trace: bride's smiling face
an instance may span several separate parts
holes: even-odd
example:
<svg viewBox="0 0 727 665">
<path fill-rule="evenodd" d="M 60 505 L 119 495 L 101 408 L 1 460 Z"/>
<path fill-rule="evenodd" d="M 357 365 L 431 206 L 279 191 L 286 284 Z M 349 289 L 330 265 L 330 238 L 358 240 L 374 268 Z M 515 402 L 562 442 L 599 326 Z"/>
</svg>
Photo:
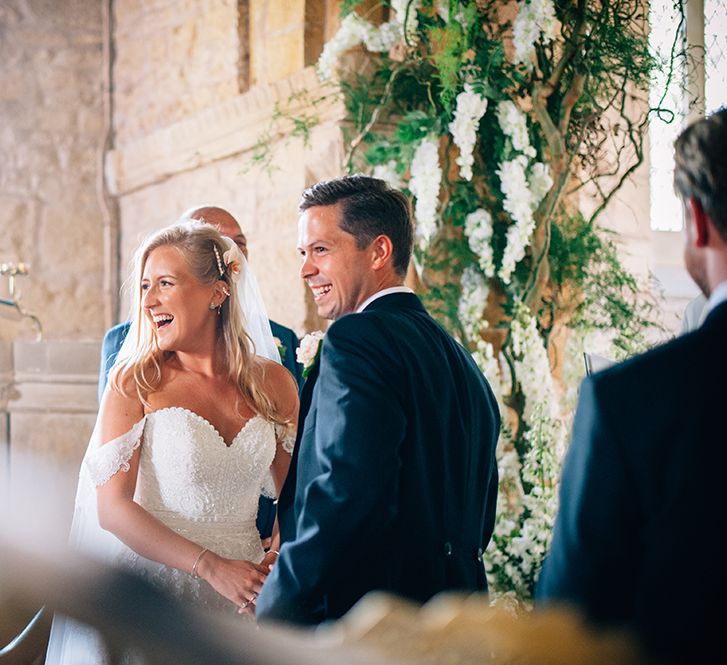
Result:
<svg viewBox="0 0 727 665">
<path fill-rule="evenodd" d="M 209 335 L 215 335 L 215 312 L 209 308 L 214 296 L 214 285 L 203 285 L 192 273 L 181 250 L 175 246 L 167 245 L 155 248 L 149 255 L 145 263 L 141 283 L 142 307 L 155 332 L 159 348 L 165 351 L 183 351 L 192 352 L 207 342 Z"/>
</svg>

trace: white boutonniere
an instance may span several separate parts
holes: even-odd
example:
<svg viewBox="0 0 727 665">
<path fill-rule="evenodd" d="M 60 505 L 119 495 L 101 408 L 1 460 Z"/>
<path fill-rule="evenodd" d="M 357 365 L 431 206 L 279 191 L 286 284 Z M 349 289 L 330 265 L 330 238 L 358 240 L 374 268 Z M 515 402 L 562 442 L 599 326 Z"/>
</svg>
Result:
<svg viewBox="0 0 727 665">
<path fill-rule="evenodd" d="M 304 368 L 303 377 L 306 378 L 312 367 L 320 354 L 321 343 L 324 337 L 325 333 L 321 331 L 315 331 L 303 337 L 296 352 L 296 358 L 298 363 L 302 364 Z"/>
</svg>

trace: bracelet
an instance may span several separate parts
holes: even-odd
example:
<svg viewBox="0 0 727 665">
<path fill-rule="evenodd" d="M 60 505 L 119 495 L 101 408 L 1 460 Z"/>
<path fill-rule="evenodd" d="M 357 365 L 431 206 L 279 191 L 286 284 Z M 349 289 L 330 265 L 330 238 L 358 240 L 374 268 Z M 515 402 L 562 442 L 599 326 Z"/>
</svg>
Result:
<svg viewBox="0 0 727 665">
<path fill-rule="evenodd" d="M 197 567 L 202 557 L 205 553 L 209 551 L 205 546 L 199 553 L 191 569 L 191 574 L 193 578 L 197 579 L 200 577 L 197 573 Z"/>
<path fill-rule="evenodd" d="M 275 554 L 275 555 L 279 557 L 280 556 L 280 552 L 278 550 L 270 549 L 269 552 L 271 552 Z"/>
</svg>

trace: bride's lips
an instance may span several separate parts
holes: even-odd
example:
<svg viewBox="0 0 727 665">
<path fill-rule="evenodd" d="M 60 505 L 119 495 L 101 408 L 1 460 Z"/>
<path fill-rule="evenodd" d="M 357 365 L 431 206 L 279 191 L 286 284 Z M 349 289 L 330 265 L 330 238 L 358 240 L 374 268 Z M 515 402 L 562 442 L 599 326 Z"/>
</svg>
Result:
<svg viewBox="0 0 727 665">
<path fill-rule="evenodd" d="M 323 285 L 309 285 L 313 294 L 314 300 L 316 301 L 322 298 L 329 293 L 332 289 L 332 284 L 325 284 Z"/>
<path fill-rule="evenodd" d="M 161 313 L 152 315 L 152 320 L 156 329 L 160 330 L 166 327 L 174 320 L 174 316 L 170 314 L 166 313 Z"/>
</svg>

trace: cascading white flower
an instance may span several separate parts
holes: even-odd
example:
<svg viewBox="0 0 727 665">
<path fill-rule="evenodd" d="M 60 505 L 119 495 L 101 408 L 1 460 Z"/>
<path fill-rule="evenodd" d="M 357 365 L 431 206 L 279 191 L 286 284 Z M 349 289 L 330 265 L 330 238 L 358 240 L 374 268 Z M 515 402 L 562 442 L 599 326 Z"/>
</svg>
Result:
<svg viewBox="0 0 727 665">
<path fill-rule="evenodd" d="M 354 12 L 350 12 L 343 20 L 339 29 L 334 37 L 325 44 L 317 65 L 317 69 L 321 79 L 326 80 L 333 78 L 335 68 L 342 53 L 363 43 L 370 52 L 387 52 L 399 41 L 403 39 L 403 29 L 400 21 L 396 19 L 385 23 L 377 27 Z"/>
<path fill-rule="evenodd" d="M 552 42 L 556 35 L 558 24 L 552 0 L 523 0 L 519 5 L 518 13 L 513 24 L 513 42 L 515 50 L 515 62 L 530 64 L 535 42 L 541 37 L 546 44 Z"/>
<path fill-rule="evenodd" d="M 439 162 L 438 145 L 437 138 L 427 137 L 421 141 L 415 152 L 410 169 L 409 190 L 416 199 L 415 208 L 416 227 L 415 232 L 418 241 L 421 248 L 425 248 L 431 240 L 437 228 L 437 211 L 442 173 Z"/>
<path fill-rule="evenodd" d="M 407 43 L 413 45 L 418 43 L 418 36 L 417 32 L 418 24 L 417 10 L 421 7 L 421 0 L 391 0 L 391 7 L 395 11 L 397 21 L 401 24 L 405 23 L 403 31 L 406 36 Z"/>
<path fill-rule="evenodd" d="M 496 116 L 501 129 L 505 135 L 509 137 L 515 150 L 531 158 L 535 157 L 536 153 L 530 142 L 527 126 L 527 116 L 517 106 L 513 101 L 507 100 L 498 103 L 496 112 Z"/>
<path fill-rule="evenodd" d="M 517 307 L 516 315 L 512 322 L 511 329 L 512 348 L 516 373 L 525 401 L 523 417 L 526 422 L 530 422 L 535 407 L 539 404 L 545 405 L 551 418 L 558 418 L 558 408 L 555 388 L 552 377 L 547 351 L 542 337 L 537 329 L 536 320 L 525 306 Z"/>
<path fill-rule="evenodd" d="M 532 196 L 528 186 L 526 173 L 527 159 L 521 155 L 514 159 L 501 164 L 497 172 L 501 183 L 501 190 L 505 197 L 503 206 L 515 222 L 507 231 L 507 240 L 501 266 L 498 274 L 504 283 L 509 283 L 516 264 L 523 258 L 535 225 L 533 217 Z"/>
<path fill-rule="evenodd" d="M 539 162 L 532 165 L 528 176 L 529 159 L 537 155 L 530 143 L 527 125 L 527 116 L 511 101 L 499 102 L 496 113 L 499 124 L 504 134 L 510 138 L 513 148 L 520 153 L 514 159 L 501 163 L 497 173 L 500 178 L 502 192 L 505 198 L 503 206 L 515 223 L 507 231 L 506 244 L 501 266 L 498 274 L 504 283 L 509 283 L 513 272 L 518 262 L 524 258 L 526 250 L 530 243 L 535 226 L 533 214 L 552 185 L 552 179 L 545 164 Z"/>
<path fill-rule="evenodd" d="M 473 253 L 477 255 L 479 265 L 486 277 L 493 277 L 495 273 L 495 267 L 491 242 L 493 233 L 492 216 L 487 210 L 480 208 L 467 215 L 465 219 L 464 231 L 467 238 L 469 246 Z"/>
<path fill-rule="evenodd" d="M 553 184 L 553 181 L 547 167 L 544 163 L 538 162 L 532 165 L 530 174 L 528 180 L 531 193 L 531 205 L 534 211 L 545 196 L 550 190 Z"/>
<path fill-rule="evenodd" d="M 494 348 L 491 343 L 479 338 L 477 342 L 476 348 L 472 355 L 476 363 L 487 379 L 495 395 L 501 415 L 505 410 L 503 399 L 503 380 L 499 364 L 494 352 Z"/>
<path fill-rule="evenodd" d="M 483 318 L 483 313 L 487 303 L 489 288 L 484 277 L 474 266 L 468 266 L 462 274 L 461 281 L 462 292 L 458 307 L 458 314 L 466 334 L 469 339 L 475 338 L 483 327 L 486 327 L 487 323 Z"/>
<path fill-rule="evenodd" d="M 457 95 L 453 121 L 449 125 L 449 129 L 455 143 L 459 149 L 460 153 L 455 162 L 460 166 L 460 174 L 463 179 L 470 181 L 472 177 L 472 166 L 474 162 L 473 154 L 479 123 L 487 108 L 488 100 L 474 90 L 470 83 L 464 85 L 464 90 Z"/>
<path fill-rule="evenodd" d="M 341 54 L 363 42 L 368 32 L 368 23 L 354 12 L 350 12 L 342 21 L 339 29 L 334 36 L 325 44 L 316 66 L 321 79 L 326 80 L 333 78 L 335 68 Z"/>
<path fill-rule="evenodd" d="M 383 180 L 392 188 L 397 189 L 401 189 L 403 182 L 396 170 L 397 161 L 393 160 L 389 160 L 386 164 L 380 164 L 375 166 L 372 173 L 373 177 Z"/>
</svg>

